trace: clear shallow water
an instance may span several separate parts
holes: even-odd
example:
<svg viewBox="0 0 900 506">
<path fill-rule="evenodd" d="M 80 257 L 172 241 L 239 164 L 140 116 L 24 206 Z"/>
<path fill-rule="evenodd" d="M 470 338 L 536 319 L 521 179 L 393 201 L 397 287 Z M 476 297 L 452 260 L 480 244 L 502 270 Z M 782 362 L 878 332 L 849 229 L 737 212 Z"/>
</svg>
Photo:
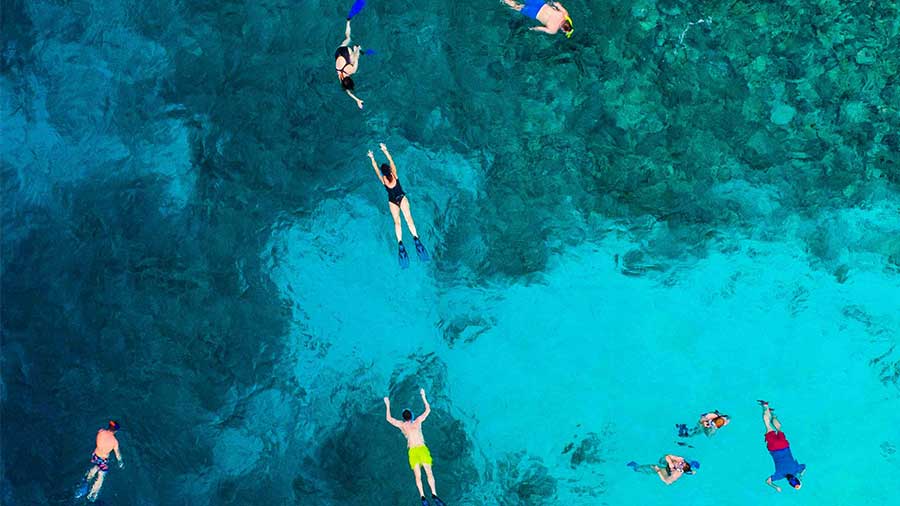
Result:
<svg viewBox="0 0 900 506">
<path fill-rule="evenodd" d="M 340 94 L 328 67 L 346 7 L 325 3 L 3 3 L 2 78 L 2 495 L 3 504 L 64 504 L 86 463 L 95 428 L 111 416 L 122 420 L 126 471 L 111 473 L 102 498 L 110 504 L 334 504 L 359 500 L 409 505 L 416 494 L 400 436 L 383 421 L 382 395 L 417 409 L 416 388 L 427 388 L 435 410 L 424 433 L 435 456 L 439 491 L 449 504 L 756 504 L 775 493 L 762 483 L 771 470 L 755 398 L 769 398 L 778 409 L 796 456 L 809 466 L 803 491 L 778 498 L 796 504 L 888 504 L 897 469 L 900 300 L 898 14 L 896 5 L 789 2 L 782 5 L 660 2 L 568 3 L 578 31 L 570 41 L 527 34 L 523 17 L 483 3 L 370 4 L 354 23 L 354 37 L 379 53 L 362 64 L 358 91 L 368 107 L 361 114 Z M 364 156 L 383 139 L 394 151 L 422 238 L 433 252 L 434 262 L 398 272 L 387 206 Z M 670 450 L 702 461 L 701 473 L 669 487 L 624 468 L 626 461 L 651 462 Z M 693 440 L 689 450 L 676 446 L 674 425 L 711 408 L 729 413 L 735 421 L 713 439 Z"/>
</svg>

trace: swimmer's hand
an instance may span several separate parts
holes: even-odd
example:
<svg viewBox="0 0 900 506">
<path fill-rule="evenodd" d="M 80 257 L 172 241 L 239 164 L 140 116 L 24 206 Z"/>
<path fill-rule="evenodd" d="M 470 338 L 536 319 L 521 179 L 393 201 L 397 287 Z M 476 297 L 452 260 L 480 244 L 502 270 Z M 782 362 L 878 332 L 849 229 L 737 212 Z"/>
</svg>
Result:
<svg viewBox="0 0 900 506">
<path fill-rule="evenodd" d="M 777 486 L 775 486 L 776 491 L 780 493 L 781 491 L 782 493 L 782 491 L 781 487 Z"/>
<path fill-rule="evenodd" d="M 367 154 L 370 159 L 374 159 L 374 155 L 372 151 L 370 149 L 367 153 Z M 387 400 L 387 397 L 385 397 L 385 400 Z"/>
<path fill-rule="evenodd" d="M 124 469 L 125 465 L 124 461 L 122 459 L 118 459 L 117 464 L 119 469 Z"/>
<path fill-rule="evenodd" d="M 385 404 L 388 405 L 389 405 L 390 402 L 388 397 L 384 397 L 383 399 Z M 371 152 L 370 150 L 370 154 L 371 156 Z"/>
<path fill-rule="evenodd" d="M 363 109 L 363 105 L 364 101 L 357 99 L 356 101 L 359 109 Z"/>
<path fill-rule="evenodd" d="M 424 388 L 420 388 L 420 393 L 423 399 L 424 399 L 426 395 L 425 392 Z M 383 143 L 382 146 L 384 146 Z"/>
<path fill-rule="evenodd" d="M 379 145 L 381 149 L 383 152 L 387 152 L 387 148 L 388 149 L 384 143 L 380 143 Z"/>
</svg>

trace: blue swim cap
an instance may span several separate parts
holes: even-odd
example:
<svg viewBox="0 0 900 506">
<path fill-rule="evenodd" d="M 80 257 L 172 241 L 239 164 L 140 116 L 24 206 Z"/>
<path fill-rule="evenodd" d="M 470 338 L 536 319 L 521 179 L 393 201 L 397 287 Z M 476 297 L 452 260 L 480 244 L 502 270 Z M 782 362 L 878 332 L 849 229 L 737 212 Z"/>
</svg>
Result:
<svg viewBox="0 0 900 506">
<path fill-rule="evenodd" d="M 694 460 L 693 460 L 689 462 L 689 466 L 690 465 L 692 470 L 696 470 L 700 468 L 700 464 L 698 461 Z"/>
</svg>

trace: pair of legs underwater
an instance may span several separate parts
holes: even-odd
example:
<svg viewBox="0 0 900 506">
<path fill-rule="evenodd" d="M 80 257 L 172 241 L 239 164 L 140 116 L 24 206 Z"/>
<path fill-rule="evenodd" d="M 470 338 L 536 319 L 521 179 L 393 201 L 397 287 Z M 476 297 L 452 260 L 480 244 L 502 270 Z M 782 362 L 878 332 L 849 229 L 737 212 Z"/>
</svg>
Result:
<svg viewBox="0 0 900 506">
<path fill-rule="evenodd" d="M 434 500 L 436 506 L 445 506 L 442 500 L 437 496 L 435 480 L 432 470 L 432 466 L 429 464 L 417 464 L 412 469 L 415 477 L 416 483 L 421 499 L 423 506 L 430 506 L 425 494 L 422 481 L 421 473 L 421 469 L 424 468 L 427 479 L 432 495 L 432 500 Z"/>
<path fill-rule="evenodd" d="M 77 499 L 86 495 L 86 499 L 90 502 L 96 501 L 108 471 L 107 463 L 106 459 L 99 460 L 93 459 L 95 465 L 86 473 L 82 479 L 81 484 L 77 487 L 75 495 Z M 92 487 L 91 480 L 94 480 Z"/>
<path fill-rule="evenodd" d="M 416 228 L 412 217 L 408 198 L 404 195 L 400 200 L 399 205 L 392 201 L 388 203 L 391 214 L 394 221 L 395 233 L 398 244 L 398 254 L 400 266 L 405 269 L 409 266 L 409 257 L 405 247 L 402 241 L 402 226 L 400 216 L 402 213 L 410 232 L 413 236 L 417 255 L 420 261 L 427 262 L 430 258 L 423 244 L 420 242 Z"/>
<path fill-rule="evenodd" d="M 763 420 L 765 424 L 767 432 L 781 432 L 781 424 L 774 413 L 774 409 L 770 407 L 767 401 L 757 401 L 763 409 Z"/>
</svg>

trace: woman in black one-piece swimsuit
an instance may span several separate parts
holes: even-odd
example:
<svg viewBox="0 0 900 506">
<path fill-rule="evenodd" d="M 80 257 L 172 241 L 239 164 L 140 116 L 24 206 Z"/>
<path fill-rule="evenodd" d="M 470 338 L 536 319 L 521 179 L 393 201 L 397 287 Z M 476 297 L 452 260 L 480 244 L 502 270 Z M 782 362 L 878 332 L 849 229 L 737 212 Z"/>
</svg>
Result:
<svg viewBox="0 0 900 506">
<path fill-rule="evenodd" d="M 356 102 L 358 107 L 362 110 L 364 102 L 353 94 L 355 84 L 353 80 L 350 76 L 356 73 L 358 69 L 361 48 L 358 44 L 351 49 L 349 45 L 351 38 L 350 20 L 348 18 L 345 33 L 345 38 L 335 52 L 335 68 L 339 80 L 344 91 Z"/>
<path fill-rule="evenodd" d="M 383 164 L 379 167 L 371 150 L 367 153 L 378 178 L 387 191 L 389 206 L 394 222 L 396 236 L 398 243 L 398 255 L 401 268 L 405 268 L 409 266 L 408 254 L 402 241 L 402 226 L 400 220 L 401 211 L 413 237 L 418 257 L 421 261 L 428 261 L 429 257 L 427 251 L 420 241 L 411 213 L 409 202 L 398 179 L 396 166 L 385 144 L 381 143 L 380 147 L 390 164 Z"/>
</svg>

